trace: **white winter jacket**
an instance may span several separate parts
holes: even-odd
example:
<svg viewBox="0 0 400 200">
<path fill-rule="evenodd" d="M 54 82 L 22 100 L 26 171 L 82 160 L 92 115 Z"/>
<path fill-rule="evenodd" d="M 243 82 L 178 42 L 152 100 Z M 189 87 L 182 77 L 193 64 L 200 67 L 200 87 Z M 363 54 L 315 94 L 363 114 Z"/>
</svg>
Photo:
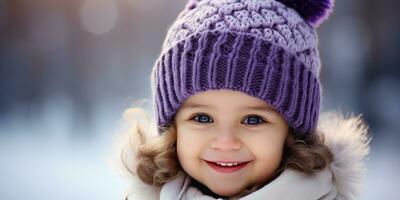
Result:
<svg viewBox="0 0 400 200">
<path fill-rule="evenodd" d="M 310 175 L 295 170 L 287 169 L 275 179 L 268 184 L 247 195 L 240 198 L 242 200 L 354 200 L 359 198 L 362 181 L 365 171 L 364 159 L 369 153 L 369 139 L 367 135 L 368 128 L 361 118 L 361 116 L 354 116 L 344 117 L 340 112 L 326 112 L 321 113 L 317 127 L 319 133 L 325 135 L 325 145 L 330 149 L 334 156 L 333 162 L 323 171 Z M 191 178 L 182 171 L 175 179 L 165 184 L 161 188 L 147 185 L 141 182 L 137 177 L 133 176 L 131 181 L 132 185 L 124 196 L 129 200 L 186 200 L 190 199 L 197 200 L 211 200 L 215 198 L 204 195 L 196 188 L 190 185 Z"/>
</svg>

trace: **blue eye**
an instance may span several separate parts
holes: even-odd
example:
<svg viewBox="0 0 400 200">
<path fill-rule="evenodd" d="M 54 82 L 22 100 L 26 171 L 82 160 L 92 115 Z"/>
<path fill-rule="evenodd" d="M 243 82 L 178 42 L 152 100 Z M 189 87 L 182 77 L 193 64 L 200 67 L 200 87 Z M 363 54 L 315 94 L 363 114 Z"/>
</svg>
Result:
<svg viewBox="0 0 400 200">
<path fill-rule="evenodd" d="M 212 121 L 211 118 L 208 116 L 204 114 L 198 114 L 192 118 L 190 119 L 195 119 L 195 121 L 202 123 L 208 123 L 208 122 L 210 119 L 212 123 Z"/>
<path fill-rule="evenodd" d="M 250 125 L 257 125 L 267 122 L 260 117 L 261 116 L 253 115 L 249 115 L 249 116 L 245 118 L 244 123 Z M 213 122 L 212 118 L 205 114 L 198 114 L 191 118 L 191 120 L 195 119 L 194 120 L 200 123 L 211 123 Z"/>
<path fill-rule="evenodd" d="M 248 123 L 246 124 L 252 125 L 256 125 L 266 122 L 265 120 L 264 120 L 260 117 L 256 115 L 250 115 L 249 117 L 245 118 L 245 120 L 244 121 Z"/>
</svg>

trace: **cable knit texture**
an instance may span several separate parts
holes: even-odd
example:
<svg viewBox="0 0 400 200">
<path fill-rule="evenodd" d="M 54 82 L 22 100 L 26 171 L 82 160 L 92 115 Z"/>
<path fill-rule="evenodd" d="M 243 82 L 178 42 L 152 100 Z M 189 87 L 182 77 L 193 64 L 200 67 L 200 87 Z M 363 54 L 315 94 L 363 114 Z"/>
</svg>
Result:
<svg viewBox="0 0 400 200">
<path fill-rule="evenodd" d="M 156 61 L 151 75 L 151 79 L 154 110 L 158 126 L 169 124 L 182 103 L 189 96 L 199 92 L 211 89 L 230 89 L 240 91 L 261 99 L 274 106 L 299 135 L 312 132 L 317 124 L 322 90 L 319 82 L 320 64 L 317 35 L 314 26 L 303 18 L 293 9 L 280 2 L 273 0 L 207 0 L 195 1 L 191 0 L 170 27 L 162 47 L 161 53 Z"/>
</svg>

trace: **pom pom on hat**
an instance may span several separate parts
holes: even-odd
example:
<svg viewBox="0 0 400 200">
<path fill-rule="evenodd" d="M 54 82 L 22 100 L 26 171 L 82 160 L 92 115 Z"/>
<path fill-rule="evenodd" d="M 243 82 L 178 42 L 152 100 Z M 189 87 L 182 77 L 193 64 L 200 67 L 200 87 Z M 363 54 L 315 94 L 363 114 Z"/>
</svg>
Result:
<svg viewBox="0 0 400 200">
<path fill-rule="evenodd" d="M 331 12 L 334 5 L 334 0 L 276 0 L 295 10 L 308 22 L 315 27 L 319 26 L 320 24 L 328 18 Z"/>
<path fill-rule="evenodd" d="M 332 11 L 334 4 L 334 0 L 275 0 L 282 3 L 288 7 L 289 7 L 297 11 L 303 19 L 315 27 L 317 27 L 324 21 L 328 18 Z M 201 0 L 188 0 L 187 4 L 186 4 L 185 8 L 189 10 L 195 8 L 197 5 Z"/>
</svg>

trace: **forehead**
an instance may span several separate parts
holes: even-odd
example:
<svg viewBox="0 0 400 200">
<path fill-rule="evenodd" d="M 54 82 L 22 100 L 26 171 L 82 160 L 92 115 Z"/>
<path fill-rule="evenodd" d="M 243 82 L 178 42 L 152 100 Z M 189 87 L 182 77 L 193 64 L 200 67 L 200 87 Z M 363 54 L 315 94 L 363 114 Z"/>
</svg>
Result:
<svg viewBox="0 0 400 200">
<path fill-rule="evenodd" d="M 271 112 L 275 112 L 274 108 L 266 102 L 258 98 L 251 96 L 239 91 L 227 90 L 211 90 L 204 92 L 197 93 L 191 96 L 182 103 L 181 109 L 206 108 L 213 109 L 228 108 L 239 109 L 262 110 Z"/>
</svg>

